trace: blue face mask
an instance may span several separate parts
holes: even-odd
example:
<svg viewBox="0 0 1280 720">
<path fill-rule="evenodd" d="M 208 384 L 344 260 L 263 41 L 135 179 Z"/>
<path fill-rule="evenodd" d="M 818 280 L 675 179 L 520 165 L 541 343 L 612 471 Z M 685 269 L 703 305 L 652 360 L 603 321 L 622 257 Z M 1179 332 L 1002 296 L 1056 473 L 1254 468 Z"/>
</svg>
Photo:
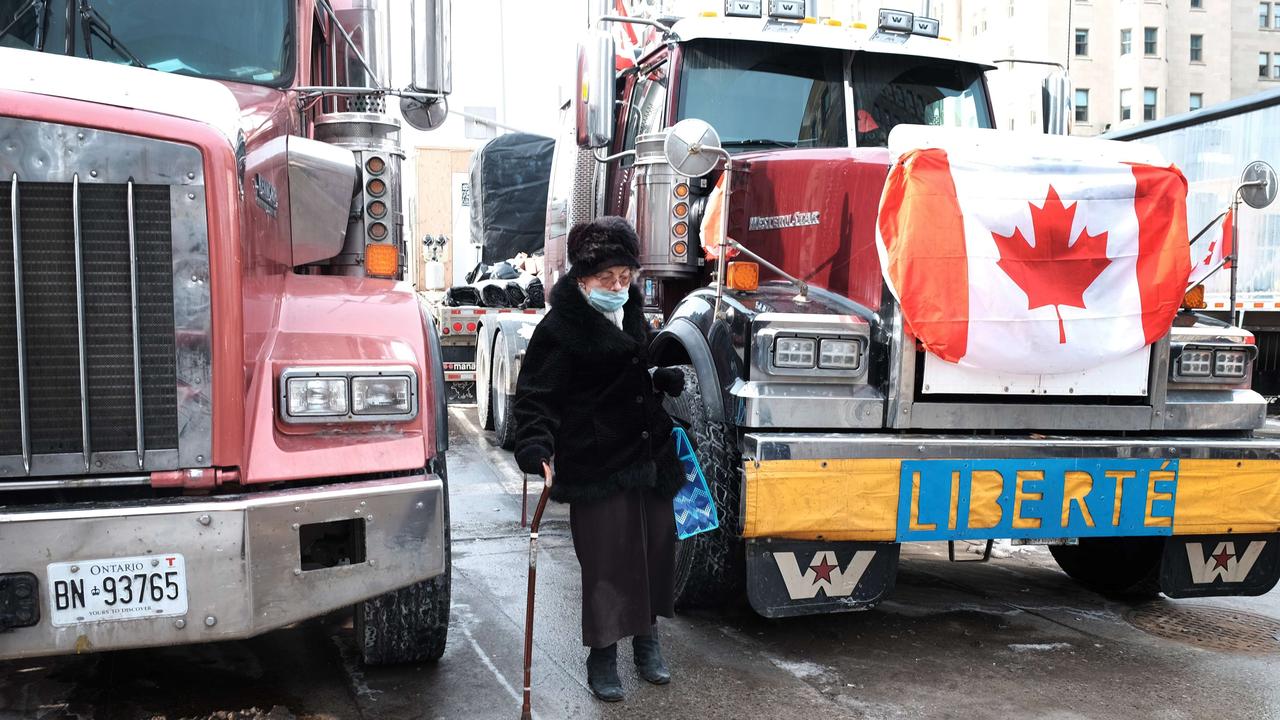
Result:
<svg viewBox="0 0 1280 720">
<path fill-rule="evenodd" d="M 587 296 L 589 303 L 598 310 L 605 312 L 612 312 L 616 311 L 624 306 L 629 298 L 629 290 L 610 291 L 597 288 L 590 291 Z"/>
</svg>

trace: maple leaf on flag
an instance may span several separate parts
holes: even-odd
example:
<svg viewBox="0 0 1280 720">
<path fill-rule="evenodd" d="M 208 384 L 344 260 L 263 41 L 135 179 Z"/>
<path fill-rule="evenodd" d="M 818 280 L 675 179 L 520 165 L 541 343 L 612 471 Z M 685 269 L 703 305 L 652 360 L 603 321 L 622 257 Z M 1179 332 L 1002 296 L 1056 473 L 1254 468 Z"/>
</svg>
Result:
<svg viewBox="0 0 1280 720">
<path fill-rule="evenodd" d="M 1028 296 L 1028 310 L 1053 304 L 1058 319 L 1060 344 L 1066 344 L 1065 329 L 1059 306 L 1086 308 L 1083 294 L 1112 261 L 1106 254 L 1107 232 L 1092 236 L 1083 228 L 1073 244 L 1069 241 L 1077 204 L 1064 207 L 1055 189 L 1050 184 L 1043 207 L 1029 203 L 1034 233 L 1034 245 L 1029 244 L 1018 227 L 1010 237 L 991 232 L 1001 255 L 998 265 Z"/>
</svg>

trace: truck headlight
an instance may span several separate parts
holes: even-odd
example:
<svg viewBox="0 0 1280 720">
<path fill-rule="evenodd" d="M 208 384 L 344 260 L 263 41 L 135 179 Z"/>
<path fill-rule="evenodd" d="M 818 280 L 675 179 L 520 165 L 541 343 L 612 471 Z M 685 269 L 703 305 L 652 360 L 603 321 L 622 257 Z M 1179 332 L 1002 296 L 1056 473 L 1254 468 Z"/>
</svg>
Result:
<svg viewBox="0 0 1280 720">
<path fill-rule="evenodd" d="M 317 417 L 346 415 L 347 411 L 347 378 L 291 378 L 286 381 L 288 414 L 297 417 Z"/>
<path fill-rule="evenodd" d="M 289 424 L 324 423 L 404 422 L 415 418 L 418 412 L 418 383 L 416 370 L 408 366 L 373 366 L 369 367 L 293 367 L 281 372 L 279 387 L 280 419 Z"/>
<path fill-rule="evenodd" d="M 813 338 L 791 337 L 782 337 L 775 340 L 773 365 L 782 368 L 811 368 L 815 366 L 815 358 L 817 341 Z"/>
<path fill-rule="evenodd" d="M 820 349 L 818 366 L 824 369 L 855 370 L 859 368 L 861 363 L 861 342 L 850 339 L 821 339 L 819 345 Z"/>
<path fill-rule="evenodd" d="M 1214 353 L 1211 349 L 1193 348 L 1185 348 L 1178 359 L 1178 367 L 1177 374 L 1185 378 L 1206 377 L 1210 376 L 1214 360 Z"/>
<path fill-rule="evenodd" d="M 1214 352 L 1214 362 L 1213 375 L 1217 377 L 1232 378 L 1241 378 L 1245 377 L 1249 356 L 1247 351 L 1231 349 L 1232 350 L 1220 349 Z"/>
<path fill-rule="evenodd" d="M 407 414 L 411 411 L 410 394 L 410 379 L 406 377 L 353 377 L 352 382 L 352 409 L 354 414 L 365 415 Z"/>
</svg>

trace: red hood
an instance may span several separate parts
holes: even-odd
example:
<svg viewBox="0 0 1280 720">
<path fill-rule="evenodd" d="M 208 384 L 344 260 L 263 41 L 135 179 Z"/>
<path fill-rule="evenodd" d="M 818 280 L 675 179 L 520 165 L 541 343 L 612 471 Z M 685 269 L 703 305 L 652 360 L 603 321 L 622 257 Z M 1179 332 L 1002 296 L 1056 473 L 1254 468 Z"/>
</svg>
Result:
<svg viewBox="0 0 1280 720">
<path fill-rule="evenodd" d="M 888 151 L 880 148 L 785 150 L 746 154 L 736 158 L 730 206 L 730 236 L 800 279 L 858 302 L 874 311 L 879 308 L 882 292 L 882 281 L 875 241 L 875 224 L 879 203 L 889 165 Z"/>
</svg>

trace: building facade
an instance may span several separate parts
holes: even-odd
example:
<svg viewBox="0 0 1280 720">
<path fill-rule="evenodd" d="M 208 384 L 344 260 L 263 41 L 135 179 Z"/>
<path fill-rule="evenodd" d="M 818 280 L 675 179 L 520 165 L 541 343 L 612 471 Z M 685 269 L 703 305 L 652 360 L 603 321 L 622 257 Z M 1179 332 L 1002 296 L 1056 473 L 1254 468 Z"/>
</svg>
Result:
<svg viewBox="0 0 1280 720">
<path fill-rule="evenodd" d="M 1057 63 L 1069 72 L 1073 88 L 1073 134 L 1089 135 L 1185 112 L 1280 85 L 1280 3 L 1251 0 L 1045 0 L 952 0 L 959 3 L 959 41 L 1008 57 Z M 1032 130 L 1040 128 L 1040 100 L 1032 90 L 1049 67 L 1001 63 L 1001 70 L 990 75 L 999 126 Z"/>
</svg>

